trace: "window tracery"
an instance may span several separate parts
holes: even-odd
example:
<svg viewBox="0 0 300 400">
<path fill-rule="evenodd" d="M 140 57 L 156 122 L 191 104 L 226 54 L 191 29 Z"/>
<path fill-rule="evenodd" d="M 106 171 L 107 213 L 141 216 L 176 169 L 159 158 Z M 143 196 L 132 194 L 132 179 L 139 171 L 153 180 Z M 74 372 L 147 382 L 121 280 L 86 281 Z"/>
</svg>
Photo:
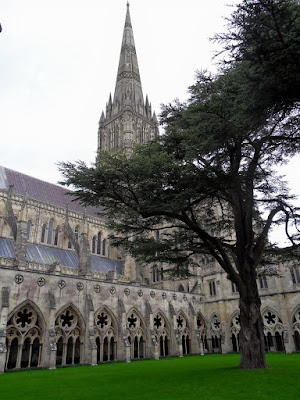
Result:
<svg viewBox="0 0 300 400">
<path fill-rule="evenodd" d="M 6 367 L 8 369 L 21 368 L 38 367 L 40 364 L 42 344 L 42 333 L 41 324 L 37 312 L 29 305 L 25 305 L 15 312 L 13 316 L 9 320 L 7 324 L 7 344 Z"/>
<path fill-rule="evenodd" d="M 215 352 L 221 352 L 221 347 L 222 329 L 221 322 L 219 318 L 216 314 L 214 314 L 211 320 L 210 325 L 211 343 L 212 351 Z"/>
<path fill-rule="evenodd" d="M 141 318 L 135 310 L 132 310 L 127 316 L 127 334 L 128 340 L 131 345 L 131 359 L 138 359 L 145 358 L 145 336 L 144 323 Z"/>
<path fill-rule="evenodd" d="M 176 319 L 176 329 L 179 336 L 181 340 L 182 345 L 183 355 L 190 354 L 190 334 L 189 327 L 187 319 L 183 314 L 184 313 L 179 313 Z"/>
<path fill-rule="evenodd" d="M 57 347 L 56 360 L 56 365 L 76 364 L 80 364 L 82 356 L 81 354 L 83 341 L 82 332 L 78 316 L 71 306 L 69 306 L 57 316 L 55 324 L 55 331 Z"/>
<path fill-rule="evenodd" d="M 293 319 L 293 334 L 295 345 L 297 351 L 300 351 L 300 305 L 294 314 Z"/>
<path fill-rule="evenodd" d="M 235 352 L 239 352 L 240 350 L 239 336 L 240 328 L 240 317 L 239 312 L 236 312 L 232 318 L 231 320 L 230 327 L 230 331 L 232 343 L 232 351 Z"/>
<path fill-rule="evenodd" d="M 155 336 L 157 343 L 159 343 L 160 352 L 160 356 L 163 357 L 168 355 L 169 353 L 169 348 L 170 338 L 168 326 L 167 321 L 163 314 L 161 312 L 157 312 L 154 316 L 154 328 Z"/>
<path fill-rule="evenodd" d="M 27 240 L 30 241 L 31 235 L 31 230 L 33 225 L 31 220 L 30 219 L 27 223 L 27 230 L 26 232 L 27 236 Z"/>
<path fill-rule="evenodd" d="M 267 308 L 262 314 L 263 319 L 264 323 L 265 347 L 266 351 L 284 351 L 284 339 L 283 341 L 284 327 L 282 321 L 278 314 Z"/>
<path fill-rule="evenodd" d="M 104 308 L 96 312 L 94 321 L 95 331 L 95 337 L 97 348 L 97 362 L 110 361 L 116 359 L 117 349 L 117 328 L 116 323 L 110 312 Z"/>
<path fill-rule="evenodd" d="M 41 233 L 41 243 L 44 243 L 45 242 L 46 228 L 47 227 L 45 222 L 42 226 Z"/>
<path fill-rule="evenodd" d="M 203 344 L 203 349 L 208 351 L 209 350 L 207 338 L 207 326 L 205 321 L 202 315 L 199 313 L 197 316 L 197 333 L 200 339 Z"/>
</svg>

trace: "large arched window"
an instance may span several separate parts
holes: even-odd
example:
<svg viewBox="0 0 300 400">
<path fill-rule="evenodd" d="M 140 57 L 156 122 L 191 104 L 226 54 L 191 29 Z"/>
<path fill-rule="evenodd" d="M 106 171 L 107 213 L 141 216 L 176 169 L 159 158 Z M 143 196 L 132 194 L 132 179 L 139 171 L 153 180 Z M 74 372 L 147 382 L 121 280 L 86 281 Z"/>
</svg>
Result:
<svg viewBox="0 0 300 400">
<path fill-rule="evenodd" d="M 32 222 L 30 219 L 27 223 L 27 240 L 30 241 L 31 236 Z"/>
<path fill-rule="evenodd" d="M 128 340 L 131 345 L 131 359 L 138 359 L 145 358 L 146 351 L 145 344 L 146 340 L 145 331 L 145 325 L 143 321 L 139 315 L 136 311 L 133 310 L 127 314 L 127 332 Z"/>
<path fill-rule="evenodd" d="M 103 239 L 102 244 L 102 255 L 105 256 L 106 254 L 106 239 Z"/>
<path fill-rule="evenodd" d="M 46 224 L 45 222 L 42 226 L 41 235 L 41 243 L 45 243 L 46 229 Z"/>
<path fill-rule="evenodd" d="M 59 233 L 59 227 L 56 227 L 54 234 L 54 246 L 57 246 L 58 245 Z"/>
<path fill-rule="evenodd" d="M 7 324 L 7 343 L 6 366 L 7 369 L 21 368 L 36 367 L 40 366 L 42 345 L 42 330 L 40 318 L 37 313 L 31 305 L 27 304 L 13 314 L 13 315 L 9 320 Z"/>
<path fill-rule="evenodd" d="M 212 351 L 212 352 L 219 353 L 223 352 L 222 351 L 222 327 L 221 322 L 219 318 L 216 314 L 213 314 L 213 315 L 210 322 L 211 345 Z"/>
<path fill-rule="evenodd" d="M 79 236 L 79 226 L 76 226 L 75 229 L 74 233 L 75 237 L 75 238 L 78 242 Z"/>
<path fill-rule="evenodd" d="M 82 360 L 83 336 L 82 337 L 83 328 L 81 325 L 80 320 L 78 315 L 71 306 L 70 306 L 60 313 L 56 319 L 55 326 L 56 342 L 57 346 L 56 361 L 56 365 L 80 364 Z"/>
<path fill-rule="evenodd" d="M 157 312 L 154 316 L 154 325 L 155 337 L 160 349 L 160 355 L 161 357 L 168 356 L 170 351 L 170 339 L 169 328 L 166 317 L 160 312 Z"/>
<path fill-rule="evenodd" d="M 50 219 L 49 224 L 48 231 L 47 240 L 47 244 L 52 244 L 52 238 L 53 230 L 53 226 L 54 222 L 53 219 Z"/>
<path fill-rule="evenodd" d="M 92 253 L 95 254 L 96 252 L 96 237 L 95 235 L 92 239 Z"/>
<path fill-rule="evenodd" d="M 100 255 L 101 253 L 101 232 L 98 232 L 97 239 L 97 254 Z"/>
<path fill-rule="evenodd" d="M 96 313 L 94 322 L 95 326 L 95 333 L 97 349 L 97 362 L 102 362 L 114 360 L 116 359 L 117 349 L 117 325 L 115 319 L 109 311 L 105 307 Z"/>
<path fill-rule="evenodd" d="M 240 318 L 239 311 L 237 311 L 234 315 L 231 320 L 230 326 L 230 330 L 232 345 L 232 351 L 235 352 L 239 352 L 240 350 L 240 341 L 239 337 L 240 327 Z"/>
<path fill-rule="evenodd" d="M 281 319 L 279 315 L 274 311 L 268 308 L 262 312 L 264 324 L 265 346 L 265 351 L 284 351 L 284 338 L 283 340 L 284 332 L 284 327 Z"/>
<path fill-rule="evenodd" d="M 190 354 L 190 338 L 189 325 L 187 319 L 183 314 L 184 313 L 180 312 L 177 317 L 176 320 L 177 330 L 179 335 L 181 339 L 183 355 Z"/>
</svg>

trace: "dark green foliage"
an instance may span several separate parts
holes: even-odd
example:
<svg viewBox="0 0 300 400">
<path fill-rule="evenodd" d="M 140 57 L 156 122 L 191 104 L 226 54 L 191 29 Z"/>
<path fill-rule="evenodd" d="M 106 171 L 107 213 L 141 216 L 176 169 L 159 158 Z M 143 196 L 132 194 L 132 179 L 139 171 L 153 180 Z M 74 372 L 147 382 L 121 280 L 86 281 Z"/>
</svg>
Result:
<svg viewBox="0 0 300 400">
<path fill-rule="evenodd" d="M 274 108 L 279 111 L 284 107 L 293 106 L 294 103 L 299 101 L 300 83 L 300 10 L 299 1 L 295 0 L 244 0 L 232 15 L 228 22 L 228 31 L 223 34 L 216 35 L 215 39 L 223 44 L 225 52 L 225 66 L 242 66 L 244 78 L 248 81 L 250 86 L 249 97 L 250 102 L 259 100 L 260 106 L 264 108 Z M 251 88 L 253 92 L 251 97 Z"/>
</svg>

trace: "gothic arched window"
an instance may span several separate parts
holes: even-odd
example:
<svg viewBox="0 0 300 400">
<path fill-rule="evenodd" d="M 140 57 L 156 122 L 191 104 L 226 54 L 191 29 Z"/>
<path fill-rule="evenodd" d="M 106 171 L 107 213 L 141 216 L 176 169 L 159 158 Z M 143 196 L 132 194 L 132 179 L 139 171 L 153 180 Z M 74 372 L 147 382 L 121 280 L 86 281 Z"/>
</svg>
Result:
<svg viewBox="0 0 300 400">
<path fill-rule="evenodd" d="M 106 254 L 106 239 L 103 239 L 102 244 L 102 255 L 105 256 Z"/>
<path fill-rule="evenodd" d="M 76 364 L 80 364 L 82 356 L 83 337 L 82 336 L 82 327 L 80 323 L 79 317 L 76 313 L 71 306 L 70 306 L 60 313 L 56 319 L 55 326 L 55 331 L 57 348 L 56 357 L 56 365 Z"/>
<path fill-rule="evenodd" d="M 27 239 L 29 242 L 31 234 L 32 222 L 30 219 L 27 223 Z"/>
<path fill-rule="evenodd" d="M 97 254 L 100 255 L 101 253 L 101 232 L 98 232 L 97 239 Z"/>
<path fill-rule="evenodd" d="M 45 242 L 46 228 L 46 224 L 45 222 L 42 226 L 41 235 L 41 243 L 44 243 Z"/>
<path fill-rule="evenodd" d="M 7 343 L 6 366 L 7 369 L 37 367 L 40 365 L 42 344 L 42 331 L 39 317 L 36 311 L 28 303 L 13 314 L 7 324 Z"/>
<path fill-rule="evenodd" d="M 96 252 L 96 237 L 95 235 L 92 239 L 92 253 L 95 254 Z"/>
<path fill-rule="evenodd" d="M 52 240 L 53 226 L 54 222 L 53 219 L 50 219 L 49 224 L 48 231 L 47 240 L 47 244 L 52 244 Z"/>
<path fill-rule="evenodd" d="M 59 231 L 59 227 L 56 227 L 54 234 L 54 246 L 57 246 L 58 245 Z"/>
</svg>

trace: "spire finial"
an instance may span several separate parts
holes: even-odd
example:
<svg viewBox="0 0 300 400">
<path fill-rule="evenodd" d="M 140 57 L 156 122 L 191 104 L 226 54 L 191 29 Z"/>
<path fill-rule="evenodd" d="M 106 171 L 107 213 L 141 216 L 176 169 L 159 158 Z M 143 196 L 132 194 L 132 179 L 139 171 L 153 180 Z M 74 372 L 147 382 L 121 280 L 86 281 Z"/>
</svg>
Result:
<svg viewBox="0 0 300 400">
<path fill-rule="evenodd" d="M 129 1 L 127 1 L 127 8 L 129 8 L 129 5 L 130 7 Z"/>
</svg>

